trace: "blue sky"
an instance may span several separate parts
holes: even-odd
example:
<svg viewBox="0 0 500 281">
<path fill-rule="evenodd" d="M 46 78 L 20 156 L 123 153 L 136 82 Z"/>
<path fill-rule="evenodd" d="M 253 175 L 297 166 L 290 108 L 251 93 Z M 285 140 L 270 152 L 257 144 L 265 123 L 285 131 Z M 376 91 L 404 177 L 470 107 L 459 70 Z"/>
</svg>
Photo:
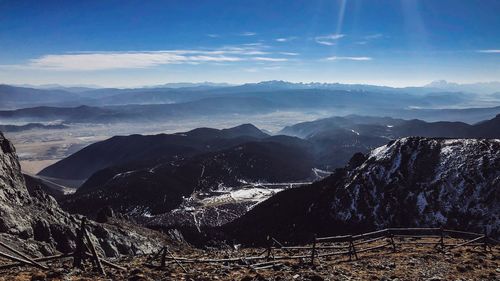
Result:
<svg viewBox="0 0 500 281">
<path fill-rule="evenodd" d="M 322 82 L 365 83 L 396 86 L 421 85 L 439 79 L 465 83 L 471 82 L 500 80 L 500 1 L 494 0 L 399 0 L 268 1 L 207 1 L 50 1 L 0 0 L 0 83 L 23 84 L 91 84 L 126 87 L 184 81 L 193 82 L 205 81 L 239 83 L 278 79 L 299 82 Z"/>
</svg>

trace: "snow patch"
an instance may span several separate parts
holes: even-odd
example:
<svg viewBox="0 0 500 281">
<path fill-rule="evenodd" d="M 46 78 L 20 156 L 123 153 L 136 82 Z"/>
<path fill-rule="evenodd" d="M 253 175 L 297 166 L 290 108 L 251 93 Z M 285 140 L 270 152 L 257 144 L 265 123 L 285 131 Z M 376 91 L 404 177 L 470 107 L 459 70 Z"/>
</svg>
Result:
<svg viewBox="0 0 500 281">
<path fill-rule="evenodd" d="M 423 214 L 422 213 L 425 209 L 428 204 L 427 200 L 425 196 L 424 192 L 420 192 L 418 196 L 417 197 L 417 206 L 419 213 Z"/>
</svg>

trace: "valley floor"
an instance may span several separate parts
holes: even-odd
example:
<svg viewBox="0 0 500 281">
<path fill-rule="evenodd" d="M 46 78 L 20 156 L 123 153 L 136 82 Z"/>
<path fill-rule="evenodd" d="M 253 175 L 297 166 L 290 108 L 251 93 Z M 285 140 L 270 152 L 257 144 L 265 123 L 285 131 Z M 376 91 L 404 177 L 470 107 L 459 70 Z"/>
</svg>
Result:
<svg viewBox="0 0 500 281">
<path fill-rule="evenodd" d="M 16 268 L 6 272 L 0 272 L 0 280 L 137 280 L 242 280 L 246 281 L 257 280 L 261 281 L 268 280 L 403 280 L 500 280 L 500 246 L 497 245 L 485 253 L 482 247 L 448 249 L 444 254 L 428 245 L 404 245 L 399 247 L 394 254 L 390 249 L 383 249 L 359 254 L 359 260 L 349 261 L 347 256 L 322 258 L 312 267 L 309 259 L 301 261 L 285 261 L 278 263 L 273 267 L 262 269 L 254 269 L 243 263 L 228 263 L 224 264 L 204 263 L 183 264 L 185 271 L 175 263 L 169 263 L 164 269 L 160 269 L 146 265 L 149 257 L 144 256 L 122 259 L 116 262 L 129 269 L 126 273 L 107 269 L 107 277 L 103 277 L 92 272 L 90 263 L 86 271 L 71 269 L 71 259 L 50 265 L 53 270 L 45 272 L 29 268 Z M 172 248 L 173 255 L 177 257 L 222 258 L 249 256 L 255 256 L 261 254 L 266 249 L 258 248 L 249 248 L 238 250 L 223 250 L 219 249 L 207 250 L 194 249 L 187 246 L 178 248 Z"/>
</svg>

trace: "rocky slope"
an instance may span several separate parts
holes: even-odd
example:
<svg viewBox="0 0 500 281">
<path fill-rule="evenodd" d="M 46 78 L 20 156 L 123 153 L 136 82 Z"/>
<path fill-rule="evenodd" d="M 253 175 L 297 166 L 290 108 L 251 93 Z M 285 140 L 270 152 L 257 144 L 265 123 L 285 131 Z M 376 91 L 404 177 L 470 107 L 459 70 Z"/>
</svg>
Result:
<svg viewBox="0 0 500 281">
<path fill-rule="evenodd" d="M 497 237 L 500 223 L 500 140 L 472 139 L 443 139 L 411 137 L 396 140 L 378 148 L 366 155 L 356 154 L 347 167 L 340 169 L 324 180 L 305 187 L 284 191 L 257 206 L 241 218 L 226 226 L 227 231 L 245 242 L 255 242 L 257 238 L 263 239 L 270 234 L 286 241 L 297 241 L 310 239 L 313 233 L 323 234 L 348 233 L 358 232 L 390 226 L 440 226 L 482 232 L 484 228 Z"/>
<path fill-rule="evenodd" d="M 56 251 L 69 252 L 74 248 L 76 234 L 75 230 L 78 226 L 81 217 L 71 215 L 61 210 L 55 199 L 35 187 L 27 188 L 20 167 L 14 146 L 0 133 L 0 240 L 35 254 L 50 254 Z M 129 254 L 152 251 L 164 240 L 163 236 L 149 230 L 143 229 L 122 221 L 106 224 L 89 222 L 89 230 L 100 251 L 109 256 L 117 256 L 121 254 Z"/>
</svg>

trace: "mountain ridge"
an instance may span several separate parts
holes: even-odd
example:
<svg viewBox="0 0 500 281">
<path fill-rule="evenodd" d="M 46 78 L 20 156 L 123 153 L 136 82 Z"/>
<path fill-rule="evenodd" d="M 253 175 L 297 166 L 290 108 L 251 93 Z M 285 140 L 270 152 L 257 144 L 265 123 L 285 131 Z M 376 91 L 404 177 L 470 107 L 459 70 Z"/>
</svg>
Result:
<svg viewBox="0 0 500 281">
<path fill-rule="evenodd" d="M 343 234 L 377 229 L 390 226 L 394 227 L 443 226 L 460 229 L 483 232 L 483 226 L 487 226 L 487 232 L 498 237 L 497 229 L 500 222 L 500 203 L 498 189 L 500 182 L 500 140 L 428 138 L 410 137 L 393 141 L 386 145 L 373 150 L 368 155 L 357 155 L 347 167 L 336 170 L 331 176 L 309 186 L 284 191 L 258 205 L 240 218 L 225 226 L 225 230 L 247 243 L 254 241 L 264 242 L 267 234 L 285 241 L 308 241 L 314 233 L 321 235 Z"/>
</svg>

